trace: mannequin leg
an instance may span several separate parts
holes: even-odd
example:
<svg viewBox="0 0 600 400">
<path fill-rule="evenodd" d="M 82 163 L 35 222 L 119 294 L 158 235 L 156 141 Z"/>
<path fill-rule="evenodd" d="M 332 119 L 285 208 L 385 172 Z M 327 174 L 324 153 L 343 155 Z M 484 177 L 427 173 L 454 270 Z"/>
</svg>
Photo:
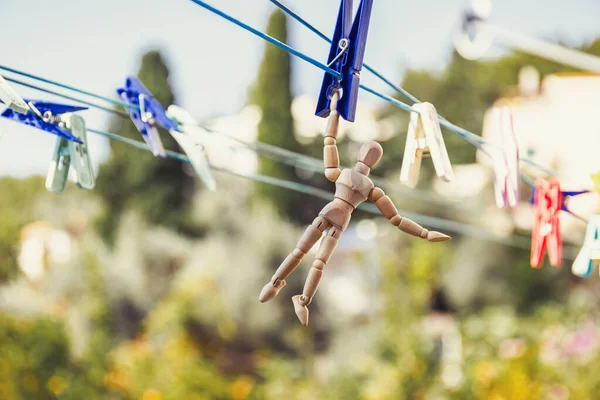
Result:
<svg viewBox="0 0 600 400">
<path fill-rule="evenodd" d="M 285 280 L 296 268 L 304 257 L 321 237 L 323 233 L 330 225 L 325 219 L 319 216 L 313 222 L 307 229 L 299 241 L 295 249 L 286 257 L 273 276 L 270 282 L 264 286 L 259 296 L 259 301 L 264 302 L 268 301 L 275 297 L 286 284 Z"/>
<path fill-rule="evenodd" d="M 312 265 L 305 283 L 302 295 L 297 295 L 292 298 L 296 314 L 302 324 L 306 326 L 308 324 L 309 312 L 307 307 L 311 302 L 318 288 L 324 269 L 334 252 L 342 232 L 339 228 L 331 227 L 323 239 L 320 246 L 315 259 Z"/>
</svg>

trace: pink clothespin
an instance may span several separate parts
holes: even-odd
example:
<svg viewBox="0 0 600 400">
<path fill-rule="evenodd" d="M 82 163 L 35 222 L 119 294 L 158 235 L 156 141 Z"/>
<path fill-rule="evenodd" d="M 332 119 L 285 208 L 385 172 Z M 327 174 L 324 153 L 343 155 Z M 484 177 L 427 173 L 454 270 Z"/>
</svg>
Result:
<svg viewBox="0 0 600 400">
<path fill-rule="evenodd" d="M 519 202 L 519 155 L 518 144 L 514 128 L 512 113 L 508 106 L 500 106 L 491 108 L 491 130 L 492 134 L 490 139 L 492 143 L 498 146 L 498 148 L 490 149 L 495 176 L 495 194 L 496 204 L 498 208 L 505 208 L 507 205 L 511 207 L 516 207 Z"/>
</svg>

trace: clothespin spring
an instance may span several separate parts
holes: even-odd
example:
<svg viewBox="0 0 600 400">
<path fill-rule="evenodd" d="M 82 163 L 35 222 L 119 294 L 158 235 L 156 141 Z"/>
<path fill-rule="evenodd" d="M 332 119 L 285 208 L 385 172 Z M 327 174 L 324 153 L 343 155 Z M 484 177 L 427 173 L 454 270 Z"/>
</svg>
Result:
<svg viewBox="0 0 600 400">
<path fill-rule="evenodd" d="M 348 51 L 350 43 L 349 39 L 345 38 L 343 38 L 339 41 L 338 45 L 340 52 L 333 58 L 329 64 L 327 64 L 327 68 L 332 66 Z M 338 80 L 341 81 L 342 77 Z"/>
<path fill-rule="evenodd" d="M 140 93 L 139 98 L 140 116 L 142 121 L 151 125 L 154 125 L 155 121 L 155 120 L 152 113 L 147 111 L 146 112 L 145 103 L 145 95 Z"/>
<path fill-rule="evenodd" d="M 66 125 L 60 115 L 56 116 L 50 111 L 47 111 L 42 114 L 39 110 L 33 103 L 33 102 L 30 101 L 27 103 L 31 110 L 41 119 L 45 122 L 55 124 L 60 126 L 64 128 Z"/>
<path fill-rule="evenodd" d="M 340 50 L 338 53 L 331 61 L 327 66 L 332 67 L 335 63 L 340 61 L 340 60 L 349 49 L 350 47 L 350 40 L 346 38 L 343 38 L 339 40 L 338 46 Z M 329 89 L 328 98 L 329 96 L 330 101 L 337 92 L 339 101 L 343 96 L 343 90 L 340 84 L 343 79 L 343 77 L 335 79 L 336 84 L 331 86 Z"/>
</svg>

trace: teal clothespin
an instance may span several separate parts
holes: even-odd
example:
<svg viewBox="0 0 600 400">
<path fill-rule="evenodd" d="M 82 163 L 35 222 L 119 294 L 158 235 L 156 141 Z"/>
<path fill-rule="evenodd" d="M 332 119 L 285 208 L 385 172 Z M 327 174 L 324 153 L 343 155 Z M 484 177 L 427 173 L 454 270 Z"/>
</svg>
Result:
<svg viewBox="0 0 600 400">
<path fill-rule="evenodd" d="M 73 113 L 66 113 L 60 116 L 67 128 L 72 134 L 83 142 L 82 144 L 71 141 L 61 137 L 57 139 L 52 161 L 49 168 L 46 181 L 46 187 L 49 192 L 60 193 L 64 191 L 68 177 L 70 166 L 74 168 L 77 186 L 81 189 L 93 189 L 95 182 L 92 166 L 88 150 L 85 122 L 81 116 Z"/>
<path fill-rule="evenodd" d="M 572 266 L 572 273 L 577 276 L 585 278 L 589 277 L 592 274 L 594 266 L 600 262 L 600 215 L 592 215 L 589 220 L 583 245 Z"/>
</svg>

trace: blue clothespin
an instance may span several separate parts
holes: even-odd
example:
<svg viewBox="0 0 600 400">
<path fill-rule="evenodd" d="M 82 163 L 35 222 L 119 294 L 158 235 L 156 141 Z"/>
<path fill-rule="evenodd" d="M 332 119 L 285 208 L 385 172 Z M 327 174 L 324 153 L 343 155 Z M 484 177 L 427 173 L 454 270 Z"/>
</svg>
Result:
<svg viewBox="0 0 600 400">
<path fill-rule="evenodd" d="M 167 117 L 165 110 L 157 100 L 153 97 L 145 86 L 135 77 L 127 77 L 125 87 L 117 89 L 118 95 L 125 101 L 136 108 L 128 108 L 127 110 L 136 127 L 139 131 L 155 156 L 166 157 L 166 152 L 160 138 L 156 125 L 158 125 L 168 130 L 177 130 L 177 125 Z"/>
<path fill-rule="evenodd" d="M 352 23 L 352 0 L 341 0 L 340 8 L 328 59 L 328 65 L 343 76 L 339 79 L 326 72 L 325 74 L 317 104 L 316 115 L 324 118 L 328 116 L 330 111 L 330 98 L 336 90 L 342 90 L 342 96 L 337 103 L 338 112 L 346 121 L 354 122 L 360 81 L 360 73 L 362 68 L 370 19 L 373 0 L 361 0 L 356 17 Z"/>
<path fill-rule="evenodd" d="M 0 116 L 27 125 L 40 129 L 58 136 L 65 139 L 82 144 L 82 140 L 77 137 L 64 127 L 64 123 L 61 119 L 61 114 L 79 111 L 88 109 L 85 107 L 81 107 L 42 101 L 29 101 L 25 100 L 30 109 L 26 114 L 21 114 L 9 108 L 6 109 Z"/>
</svg>

